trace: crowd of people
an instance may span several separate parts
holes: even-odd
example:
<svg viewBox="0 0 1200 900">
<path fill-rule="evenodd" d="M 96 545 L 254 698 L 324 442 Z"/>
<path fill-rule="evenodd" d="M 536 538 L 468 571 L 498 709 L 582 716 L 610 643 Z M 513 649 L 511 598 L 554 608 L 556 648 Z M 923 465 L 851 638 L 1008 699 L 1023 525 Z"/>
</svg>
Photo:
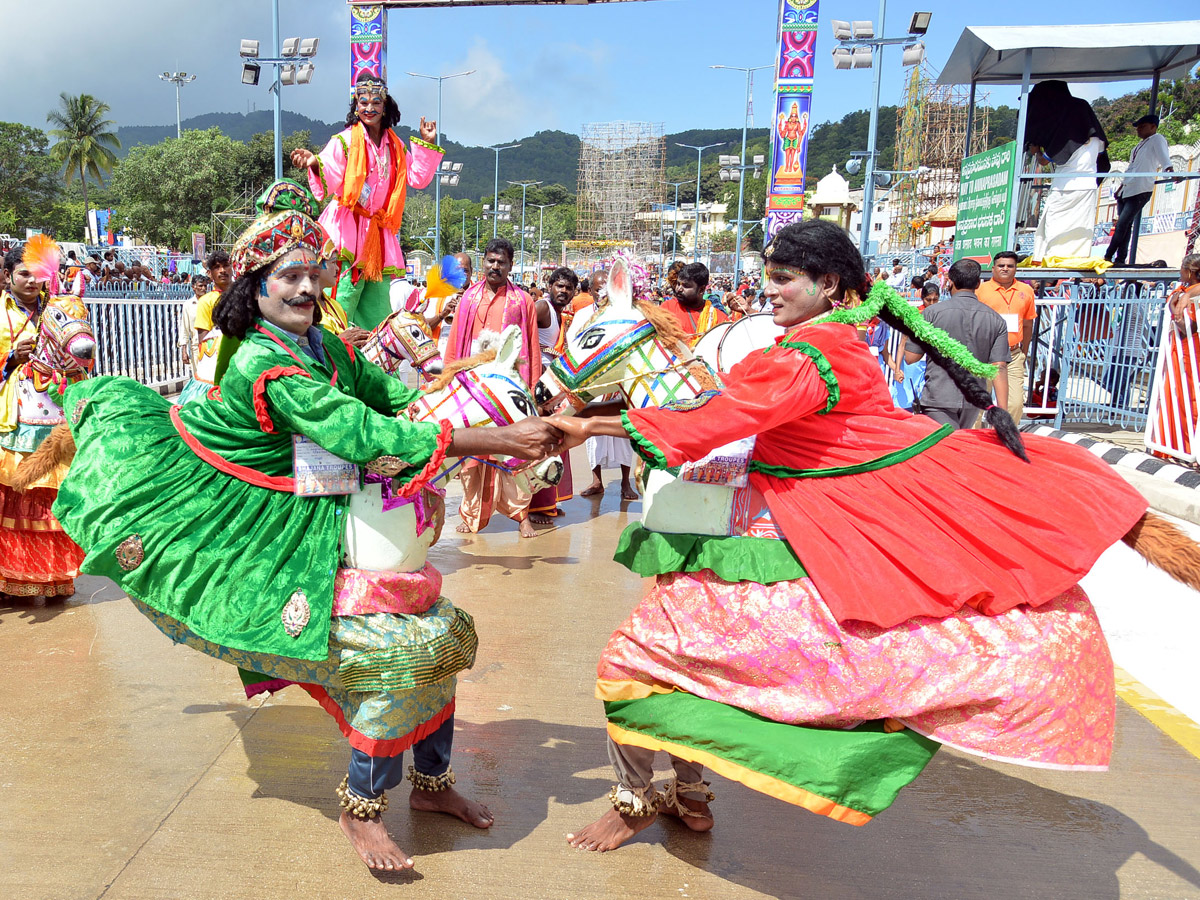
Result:
<svg viewBox="0 0 1200 900">
<path fill-rule="evenodd" d="M 422 556 L 417 570 L 356 567 L 345 542 L 361 483 L 378 484 L 384 513 L 406 509 L 419 535 L 436 541 L 445 518 L 445 493 L 434 477 L 455 457 L 463 495 L 457 533 L 478 533 L 496 512 L 515 521 L 522 539 L 553 523 L 575 492 L 570 477 L 536 491 L 501 459 L 535 462 L 585 445 L 591 480 L 579 496 L 603 495 L 605 470 L 619 470 L 622 500 L 638 498 L 637 467 L 674 473 L 736 443 L 744 447 L 736 488 L 759 502 L 757 531 L 699 521 L 686 536 L 629 527 L 616 557 L 655 584 L 610 639 L 597 668 L 596 696 L 605 701 L 612 809 L 567 838 L 578 849 L 613 851 L 664 812 L 698 833 L 715 826 L 706 766 L 767 794 L 858 825 L 891 803 L 855 804 L 857 785 L 911 782 L 939 743 L 1012 764 L 1093 771 L 1109 763 L 1116 706 L 1112 661 L 1094 610 L 1076 583 L 1108 546 L 1121 538 L 1183 579 L 1200 549 L 1147 513 L 1145 500 L 1103 461 L 1071 444 L 1018 431 L 1035 296 L 1016 276 L 1016 254 L 998 253 L 985 283 L 978 262 L 959 259 L 945 273 L 893 271 L 872 279 L 850 237 L 834 223 L 812 219 L 782 228 L 765 247 L 762 280 L 716 281 L 701 262 L 675 262 L 657 285 L 630 259 L 614 258 L 580 275 L 566 266 L 525 287 L 512 279 L 513 244 L 498 237 L 485 246 L 476 281 L 470 257 L 458 258 L 462 289 L 443 297 L 408 282 L 398 236 L 406 188 L 425 185 L 441 158 L 434 121 L 406 149 L 391 129 L 400 113 L 384 82 L 364 72 L 352 88 L 346 126 L 320 153 L 295 152 L 309 184 L 278 180 L 258 198 L 257 217 L 232 248 L 209 255 L 180 320 L 179 347 L 194 376 L 176 403 L 126 377 L 82 377 L 92 348 L 65 329 L 62 355 L 34 358 L 40 335 L 51 329 L 52 279 L 28 248 L 5 255 L 0 332 L 0 592 L 42 602 L 70 595 L 79 572 L 111 578 L 169 639 L 237 667 L 248 695 L 300 685 L 331 715 L 350 746 L 347 773 L 337 789 L 341 830 L 367 867 L 390 872 L 415 865 L 386 828 L 387 793 L 408 777 L 411 808 L 445 813 L 481 830 L 495 823 L 490 809 L 458 791 L 451 763 L 459 672 L 472 666 L 480 639 L 469 614 L 441 595 L 442 575 Z M 716 378 L 709 371 L 689 395 L 633 409 L 619 383 L 568 417 L 536 397 L 541 374 L 617 313 L 643 318 L 666 344 L 695 346 L 713 329 L 762 313 L 784 334 Z M 413 413 L 425 392 L 405 386 L 362 352 L 392 316 L 407 316 L 443 353 L 439 391 L 499 358 L 493 336 L 505 332 L 525 418 L 493 427 L 460 427 Z M 655 750 L 669 751 L 673 773 L 661 793 L 652 781 Z M 87 259 L 74 278 L 143 271 Z M 27 423 L 17 395 L 34 389 L 46 419 Z M 1174 297 L 1174 321 L 1185 326 L 1191 306 Z M 1032 541 L 1028 504 L 1039 511 Z"/>
</svg>

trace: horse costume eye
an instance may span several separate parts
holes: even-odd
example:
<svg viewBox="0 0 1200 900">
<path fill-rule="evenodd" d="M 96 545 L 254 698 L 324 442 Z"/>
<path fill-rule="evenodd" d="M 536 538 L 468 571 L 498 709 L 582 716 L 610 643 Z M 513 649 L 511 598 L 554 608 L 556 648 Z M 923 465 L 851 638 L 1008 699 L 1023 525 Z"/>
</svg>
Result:
<svg viewBox="0 0 1200 900">
<path fill-rule="evenodd" d="M 579 344 L 582 349 L 589 350 L 594 348 L 600 344 L 604 337 L 604 331 L 600 328 L 594 328 L 583 331 L 579 339 Z"/>
<path fill-rule="evenodd" d="M 422 341 L 425 336 L 423 331 L 417 326 L 409 326 L 409 336 L 415 341 Z"/>
<path fill-rule="evenodd" d="M 553 398 L 549 390 L 544 384 L 539 381 L 534 387 L 534 392 L 535 402 L 540 406 L 544 405 L 550 402 Z"/>
<path fill-rule="evenodd" d="M 509 392 L 509 396 L 516 409 L 527 417 L 535 414 L 526 394 L 514 390 Z"/>
</svg>

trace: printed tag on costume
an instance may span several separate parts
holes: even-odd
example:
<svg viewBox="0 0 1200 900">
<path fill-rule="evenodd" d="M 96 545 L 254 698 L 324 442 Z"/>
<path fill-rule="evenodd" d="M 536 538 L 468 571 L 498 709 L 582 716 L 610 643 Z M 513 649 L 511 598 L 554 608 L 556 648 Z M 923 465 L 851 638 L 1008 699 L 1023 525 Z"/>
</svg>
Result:
<svg viewBox="0 0 1200 900">
<path fill-rule="evenodd" d="M 684 463 L 680 470 L 680 479 L 685 481 L 738 488 L 748 486 L 748 466 L 755 444 L 755 438 L 750 437 L 716 448 L 699 461 Z"/>
<path fill-rule="evenodd" d="M 1004 313 L 1000 315 L 1006 323 L 1007 329 L 1010 333 L 1014 333 L 1020 331 L 1020 324 L 1018 314 L 1014 313 Z"/>
<path fill-rule="evenodd" d="M 325 496 L 355 494 L 361 491 L 360 467 L 333 454 L 303 435 L 293 434 L 293 475 L 295 482 L 294 493 L 299 496 Z"/>
<path fill-rule="evenodd" d="M 372 192 L 371 187 L 369 183 L 364 182 L 358 200 L 359 204 L 366 208 Z"/>
</svg>

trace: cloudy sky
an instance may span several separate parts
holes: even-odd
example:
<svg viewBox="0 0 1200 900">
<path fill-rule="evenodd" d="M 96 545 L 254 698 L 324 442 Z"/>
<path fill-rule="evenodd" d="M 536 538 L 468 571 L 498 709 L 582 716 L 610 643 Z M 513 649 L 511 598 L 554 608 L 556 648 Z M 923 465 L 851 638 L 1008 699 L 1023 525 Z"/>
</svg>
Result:
<svg viewBox="0 0 1200 900">
<path fill-rule="evenodd" d="M 473 145 L 507 141 L 547 128 L 578 132 L 583 123 L 622 120 L 662 122 L 668 131 L 740 125 L 745 91 L 743 74 L 710 70 L 709 65 L 749 66 L 772 63 L 778 0 L 655 0 L 580 7 L 503 7 L 439 10 L 392 10 L 389 23 L 389 80 L 409 124 L 436 112 L 435 83 L 406 76 L 405 70 L 443 75 L 473 69 L 476 74 L 444 83 L 443 125 L 451 138 Z M 74 0 L 0 0 L 0 119 L 41 126 L 60 92 L 89 93 L 110 104 L 117 125 L 170 124 L 174 117 L 174 88 L 156 77 L 165 70 L 195 73 L 199 80 L 183 88 L 183 115 L 270 107 L 267 88 L 240 85 L 239 37 L 257 38 L 268 48 L 271 34 L 270 0 L 208 0 L 204 3 L 154 0 L 111 0 L 104 4 Z M 930 62 L 940 68 L 966 25 L 1131 21 L 1167 21 L 1196 18 L 1196 0 L 1143 0 L 1135 6 L 1115 0 L 1049 3 L 1037 0 L 972 5 L 956 0 L 893 2 L 888 12 L 888 36 L 902 32 L 915 8 L 934 12 L 927 43 Z M 349 13 L 343 0 L 280 0 L 282 35 L 321 38 L 314 83 L 283 89 L 285 107 L 326 122 L 344 116 L 349 73 Z M 828 18 L 876 19 L 876 0 L 823 0 L 813 112 L 818 123 L 870 104 L 871 71 L 833 71 Z M 905 80 L 894 48 L 884 58 L 883 103 L 897 103 Z M 767 124 L 771 73 L 763 72 L 755 84 L 756 125 Z M 1140 85 L 1082 86 L 1081 96 L 1117 95 Z M 64 27 L 62 41 L 46 41 L 47 12 Z M 1013 103 L 1015 90 L 993 90 L 991 101 Z"/>
</svg>

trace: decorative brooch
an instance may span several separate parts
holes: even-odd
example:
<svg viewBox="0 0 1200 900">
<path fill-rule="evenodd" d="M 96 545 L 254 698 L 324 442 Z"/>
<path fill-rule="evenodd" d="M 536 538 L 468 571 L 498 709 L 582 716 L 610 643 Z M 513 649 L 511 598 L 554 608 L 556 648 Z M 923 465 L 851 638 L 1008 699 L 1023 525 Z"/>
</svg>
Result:
<svg viewBox="0 0 1200 900">
<path fill-rule="evenodd" d="M 144 549 L 140 535 L 134 534 L 120 543 L 114 551 L 117 562 L 121 569 L 125 571 L 132 571 L 140 565 L 144 558 Z"/>
<path fill-rule="evenodd" d="M 385 455 L 377 458 L 366 464 L 365 469 L 372 474 L 387 477 L 394 477 L 410 465 L 398 457 Z"/>
<path fill-rule="evenodd" d="M 282 609 L 281 620 L 285 631 L 290 637 L 295 638 L 299 636 L 310 621 L 311 610 L 305 593 L 297 589 Z"/>
</svg>

